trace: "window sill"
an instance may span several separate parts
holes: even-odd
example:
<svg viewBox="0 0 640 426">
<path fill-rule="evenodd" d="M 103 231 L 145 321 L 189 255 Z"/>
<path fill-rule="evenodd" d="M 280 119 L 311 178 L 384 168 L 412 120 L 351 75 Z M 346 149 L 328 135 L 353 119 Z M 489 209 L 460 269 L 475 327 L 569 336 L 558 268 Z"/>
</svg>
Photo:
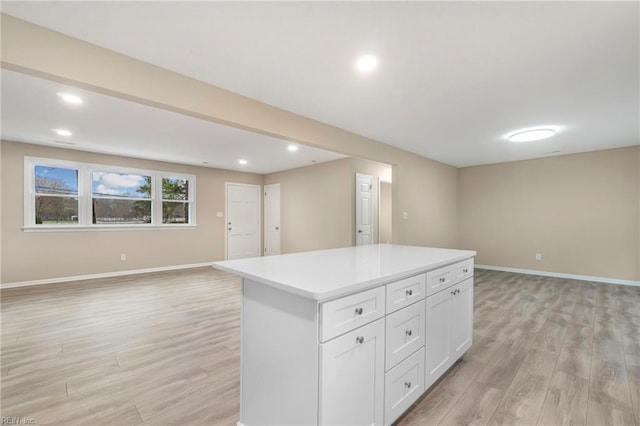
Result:
<svg viewBox="0 0 640 426">
<path fill-rule="evenodd" d="M 159 231 L 182 230 L 193 230 L 197 229 L 197 225 L 193 224 L 185 225 L 176 225 L 93 225 L 89 226 L 67 225 L 63 225 L 53 226 L 49 225 L 31 226 L 26 226 L 21 229 L 25 232 L 66 232 L 89 231 L 143 231 L 148 230 Z"/>
</svg>

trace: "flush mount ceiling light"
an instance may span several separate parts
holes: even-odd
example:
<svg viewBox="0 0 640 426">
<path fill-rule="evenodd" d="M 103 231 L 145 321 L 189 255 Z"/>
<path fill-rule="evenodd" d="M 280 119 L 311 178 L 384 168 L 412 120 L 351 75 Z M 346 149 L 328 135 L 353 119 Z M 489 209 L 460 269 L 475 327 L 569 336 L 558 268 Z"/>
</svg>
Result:
<svg viewBox="0 0 640 426">
<path fill-rule="evenodd" d="M 556 130 L 549 128 L 536 128 L 532 129 L 520 130 L 508 136 L 508 140 L 515 143 L 535 141 L 545 139 L 553 136 L 556 134 Z"/>
<path fill-rule="evenodd" d="M 287 151 L 294 152 L 298 151 L 298 146 L 294 144 L 290 144 L 287 149 L 289 150 Z"/>
<path fill-rule="evenodd" d="M 376 69 L 378 65 L 378 58 L 374 55 L 368 54 L 362 56 L 358 59 L 356 63 L 356 67 L 359 71 L 364 72 L 370 72 Z"/>
<path fill-rule="evenodd" d="M 58 92 L 57 95 L 59 97 L 64 101 L 67 103 L 72 104 L 78 105 L 83 103 L 83 100 L 79 96 L 68 93 L 60 92 Z"/>
<path fill-rule="evenodd" d="M 64 137 L 68 137 L 72 135 L 72 132 L 68 130 L 64 129 L 50 129 L 54 132 L 59 136 Z"/>
<path fill-rule="evenodd" d="M 241 165 L 246 165 L 248 163 L 247 160 L 243 159 L 239 159 L 238 162 Z"/>
</svg>

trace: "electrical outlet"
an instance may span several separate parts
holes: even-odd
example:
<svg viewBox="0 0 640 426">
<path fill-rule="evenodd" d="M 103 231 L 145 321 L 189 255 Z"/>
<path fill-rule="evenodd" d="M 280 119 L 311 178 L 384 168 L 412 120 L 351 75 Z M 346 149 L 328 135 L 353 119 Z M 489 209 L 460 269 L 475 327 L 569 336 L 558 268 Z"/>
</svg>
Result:
<svg viewBox="0 0 640 426">
<path fill-rule="evenodd" d="M 127 255 L 123 253 L 123 254 L 120 255 L 120 260 L 122 261 L 126 261 L 127 259 Z"/>
<path fill-rule="evenodd" d="M 542 257 L 541 253 L 536 253 L 535 256 L 536 261 L 541 261 Z"/>
</svg>

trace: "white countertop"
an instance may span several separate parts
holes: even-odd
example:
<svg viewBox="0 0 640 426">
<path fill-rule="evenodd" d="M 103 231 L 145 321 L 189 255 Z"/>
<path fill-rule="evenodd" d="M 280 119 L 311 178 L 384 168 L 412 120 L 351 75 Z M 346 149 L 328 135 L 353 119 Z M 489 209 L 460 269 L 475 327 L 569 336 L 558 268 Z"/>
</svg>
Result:
<svg viewBox="0 0 640 426">
<path fill-rule="evenodd" d="M 221 269 L 272 287 L 318 301 L 346 295 L 440 267 L 444 265 L 471 258 L 476 255 L 476 251 L 382 244 L 378 244 L 290 254 L 223 261 L 213 263 L 214 268 Z"/>
</svg>

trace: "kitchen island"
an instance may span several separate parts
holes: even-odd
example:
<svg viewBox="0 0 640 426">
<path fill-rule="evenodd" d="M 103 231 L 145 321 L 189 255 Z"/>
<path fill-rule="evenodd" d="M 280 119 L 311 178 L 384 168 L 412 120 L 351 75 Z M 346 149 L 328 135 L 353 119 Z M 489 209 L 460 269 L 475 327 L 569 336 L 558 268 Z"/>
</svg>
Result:
<svg viewBox="0 0 640 426">
<path fill-rule="evenodd" d="M 392 245 L 363 246 L 218 262 L 213 267 L 242 276 L 241 341 L 241 382 L 240 425 L 391 424 L 451 366 L 471 346 L 473 325 L 473 251 Z"/>
</svg>

